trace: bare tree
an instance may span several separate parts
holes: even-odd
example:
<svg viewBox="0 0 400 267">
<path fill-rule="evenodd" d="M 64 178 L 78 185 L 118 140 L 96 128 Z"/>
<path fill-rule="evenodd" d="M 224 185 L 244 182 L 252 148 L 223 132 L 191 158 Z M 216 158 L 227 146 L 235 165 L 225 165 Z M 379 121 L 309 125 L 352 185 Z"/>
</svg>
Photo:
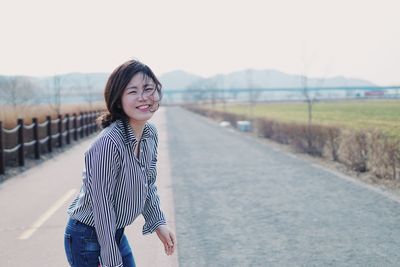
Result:
<svg viewBox="0 0 400 267">
<path fill-rule="evenodd" d="M 92 108 L 93 103 L 95 100 L 95 95 L 94 91 L 93 82 L 88 74 L 86 74 L 85 77 L 84 93 L 84 97 L 87 103 L 89 103 L 90 108 Z"/>
<path fill-rule="evenodd" d="M 328 66 L 325 70 L 325 73 L 322 78 L 320 78 L 315 86 L 315 92 L 312 94 L 309 86 L 308 71 L 311 64 L 311 60 L 306 60 L 305 52 L 303 55 L 303 74 L 301 78 L 302 93 L 304 97 L 307 104 L 308 118 L 308 123 L 306 135 L 308 153 L 313 154 L 316 150 L 315 137 L 315 133 L 312 128 L 313 118 L 313 109 L 314 105 L 318 100 L 319 95 L 318 88 L 322 87 L 325 81 L 325 77 L 328 70 Z M 311 59 L 315 59 L 315 50 Z"/>
<path fill-rule="evenodd" d="M 216 76 L 215 77 L 215 90 L 216 88 L 219 92 L 218 95 L 218 99 L 221 104 L 222 102 L 222 107 L 224 112 L 226 112 L 226 102 L 228 97 L 226 93 L 226 89 L 224 89 L 224 79 L 222 75 L 218 75 Z"/>
<path fill-rule="evenodd" d="M 317 91 L 316 91 L 312 94 L 308 84 L 308 77 L 306 73 L 301 77 L 302 90 L 303 89 L 302 93 L 304 97 L 307 104 L 308 109 L 308 122 L 309 126 L 311 126 L 313 117 L 313 105 L 318 101 L 321 96 L 319 92 Z M 325 77 L 321 77 L 323 78 L 318 79 L 315 90 L 318 90 L 318 88 L 322 88 L 325 81 Z"/>
<path fill-rule="evenodd" d="M 257 87 L 254 83 L 253 78 L 253 71 L 252 69 L 248 69 L 247 71 L 246 69 L 247 85 L 249 95 L 250 115 L 253 119 L 254 117 L 254 109 L 256 108 L 257 102 L 261 94 L 261 91 L 256 88 Z"/>
<path fill-rule="evenodd" d="M 207 79 L 203 85 L 204 86 L 203 88 L 208 91 L 209 96 L 211 104 L 212 109 L 214 109 L 217 101 L 218 99 L 218 93 L 216 90 L 217 87 L 216 82 L 214 79 L 209 79 L 208 81 Z"/>
<path fill-rule="evenodd" d="M 9 76 L 11 77 L 6 77 L 0 81 L 0 96 L 3 102 L 12 106 L 15 111 L 18 106 L 30 104 L 34 99 L 35 94 L 34 91 L 35 84 L 33 80 L 27 77 L 19 76 Z"/>
<path fill-rule="evenodd" d="M 311 65 L 311 60 L 306 59 L 306 53 L 304 50 L 303 55 L 303 74 L 301 78 L 302 93 L 305 99 L 307 105 L 308 117 L 308 124 L 306 134 L 307 148 L 307 152 L 312 154 L 313 152 L 313 142 L 314 140 L 312 128 L 313 110 L 313 106 L 316 101 L 316 96 L 311 94 L 309 86 L 308 72 Z M 315 55 L 313 52 L 312 59 L 314 59 Z"/>
<path fill-rule="evenodd" d="M 61 76 L 57 75 L 54 75 L 56 76 L 53 76 L 52 83 L 49 87 L 50 91 L 50 99 L 49 103 L 51 108 L 58 114 L 62 113 L 61 112 L 61 107 L 62 103 L 61 102 L 62 80 Z"/>
<path fill-rule="evenodd" d="M 318 101 L 318 97 L 320 97 L 320 95 L 319 91 L 317 91 L 312 95 L 309 88 L 308 83 L 308 76 L 309 70 L 312 64 L 312 62 L 316 57 L 316 51 L 314 50 L 309 60 L 306 57 L 306 52 L 304 49 L 303 54 L 303 59 L 302 57 L 303 65 L 303 74 L 301 78 L 301 83 L 303 90 L 303 95 L 305 98 L 306 102 L 308 106 L 308 122 L 310 126 L 312 124 L 313 112 L 313 104 Z M 316 89 L 321 88 L 323 87 L 325 80 L 325 78 L 327 75 L 331 66 L 331 62 L 330 62 L 325 66 L 324 71 L 324 76 L 323 74 L 321 78 L 319 78 L 317 84 L 315 85 Z"/>
<path fill-rule="evenodd" d="M 304 97 L 307 104 L 308 116 L 308 124 L 310 127 L 312 123 L 313 109 L 313 105 L 316 101 L 317 100 L 315 95 L 311 95 L 308 85 L 308 77 L 304 75 L 301 78 L 302 86 L 303 90 L 302 92 Z"/>
</svg>

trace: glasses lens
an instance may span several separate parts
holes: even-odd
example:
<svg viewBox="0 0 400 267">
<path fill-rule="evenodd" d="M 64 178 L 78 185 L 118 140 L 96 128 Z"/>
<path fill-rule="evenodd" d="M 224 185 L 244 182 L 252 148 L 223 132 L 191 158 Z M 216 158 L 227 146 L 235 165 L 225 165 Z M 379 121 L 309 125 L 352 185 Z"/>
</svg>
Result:
<svg viewBox="0 0 400 267">
<path fill-rule="evenodd" d="M 160 96 L 157 90 L 155 89 L 157 88 L 155 88 L 151 90 L 147 90 L 144 92 L 144 96 L 150 98 L 154 101 L 160 101 Z"/>
<path fill-rule="evenodd" d="M 156 90 L 155 88 L 150 88 L 146 89 L 143 93 L 144 96 L 148 97 L 153 96 Z"/>
</svg>

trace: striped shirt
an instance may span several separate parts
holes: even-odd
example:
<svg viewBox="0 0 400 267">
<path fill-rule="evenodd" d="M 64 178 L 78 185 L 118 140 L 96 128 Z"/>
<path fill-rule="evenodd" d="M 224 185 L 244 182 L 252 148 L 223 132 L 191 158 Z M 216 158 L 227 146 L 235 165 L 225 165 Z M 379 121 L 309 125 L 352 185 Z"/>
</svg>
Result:
<svg viewBox="0 0 400 267">
<path fill-rule="evenodd" d="M 155 182 L 157 173 L 156 169 L 158 137 L 156 127 L 146 122 L 140 142 L 136 139 L 131 126 L 125 121 L 117 120 L 100 133 L 85 153 L 85 168 L 83 172 L 83 184 L 79 194 L 73 201 L 68 210 L 70 217 L 91 226 L 95 227 L 101 249 L 100 256 L 103 266 L 122 266 L 122 259 L 115 238 L 116 229 L 122 228 L 132 223 L 142 213 L 145 220 L 142 233 L 146 234 L 154 232 L 158 226 L 166 224 L 165 216 L 160 208 L 160 203 Z M 134 150 L 139 143 L 139 157 L 135 156 Z"/>
</svg>

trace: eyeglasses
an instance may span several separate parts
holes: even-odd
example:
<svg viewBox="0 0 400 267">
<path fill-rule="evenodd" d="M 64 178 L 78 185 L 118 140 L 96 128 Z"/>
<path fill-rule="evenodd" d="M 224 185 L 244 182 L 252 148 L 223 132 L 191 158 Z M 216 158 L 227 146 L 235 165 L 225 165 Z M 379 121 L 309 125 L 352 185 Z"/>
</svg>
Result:
<svg viewBox="0 0 400 267">
<path fill-rule="evenodd" d="M 143 91 L 139 92 L 138 90 L 131 90 L 127 93 L 134 96 L 137 98 L 141 97 L 142 98 L 147 98 L 145 99 L 151 98 L 151 100 L 155 101 L 159 101 L 160 99 L 160 95 L 156 88 L 157 87 L 148 86 L 150 87 L 146 87 Z"/>
</svg>

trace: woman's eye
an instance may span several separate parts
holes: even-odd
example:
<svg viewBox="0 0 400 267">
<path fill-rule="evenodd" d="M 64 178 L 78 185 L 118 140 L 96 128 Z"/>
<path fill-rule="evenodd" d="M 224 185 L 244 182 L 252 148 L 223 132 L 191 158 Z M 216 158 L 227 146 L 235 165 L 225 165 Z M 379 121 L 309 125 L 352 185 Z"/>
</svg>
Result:
<svg viewBox="0 0 400 267">
<path fill-rule="evenodd" d="M 129 91 L 128 94 L 137 94 L 137 91 Z"/>
<path fill-rule="evenodd" d="M 155 88 L 149 87 L 144 90 L 146 91 L 153 91 L 154 89 Z"/>
</svg>

